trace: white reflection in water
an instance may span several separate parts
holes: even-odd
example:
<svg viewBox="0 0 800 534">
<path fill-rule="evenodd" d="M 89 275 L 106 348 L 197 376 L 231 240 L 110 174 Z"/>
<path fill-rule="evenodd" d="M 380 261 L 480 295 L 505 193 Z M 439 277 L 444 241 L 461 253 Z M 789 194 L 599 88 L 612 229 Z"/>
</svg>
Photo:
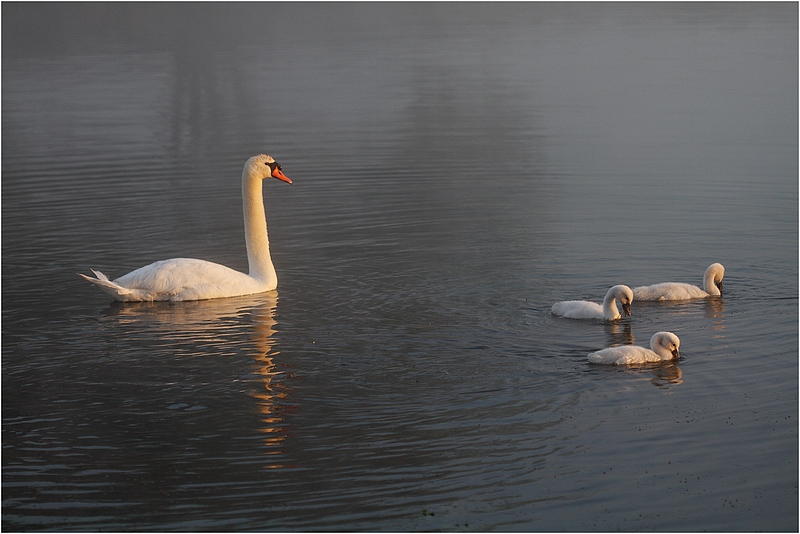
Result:
<svg viewBox="0 0 800 534">
<path fill-rule="evenodd" d="M 145 336 L 178 346 L 187 341 L 192 351 L 185 357 L 226 357 L 245 351 L 254 361 L 252 376 L 256 387 L 248 394 L 256 401 L 255 409 L 260 417 L 261 426 L 253 431 L 263 435 L 264 453 L 271 458 L 264 468 L 276 468 L 287 467 L 280 459 L 284 452 L 282 446 L 287 437 L 285 414 L 294 410 L 290 400 L 292 389 L 286 383 L 293 375 L 275 361 L 280 352 L 275 348 L 276 314 L 278 299 L 277 290 L 261 294 L 239 297 L 177 303 L 157 302 L 127 303 L 113 303 L 106 318 L 122 325 L 132 325 Z"/>
</svg>

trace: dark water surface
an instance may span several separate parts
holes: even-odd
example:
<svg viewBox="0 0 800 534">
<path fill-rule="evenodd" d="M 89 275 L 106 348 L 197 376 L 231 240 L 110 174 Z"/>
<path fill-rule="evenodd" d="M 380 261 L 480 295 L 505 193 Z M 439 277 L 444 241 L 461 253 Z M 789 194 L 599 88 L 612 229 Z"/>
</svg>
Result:
<svg viewBox="0 0 800 534">
<path fill-rule="evenodd" d="M 2 529 L 9 530 L 790 530 L 798 529 L 798 4 L 122 4 L 3 4 L 2 89 Z M 74 274 L 96 268 L 114 277 L 161 258 L 199 257 L 246 271 L 239 179 L 245 159 L 263 151 L 276 157 L 295 184 L 267 183 L 264 190 L 279 290 L 265 295 L 178 304 L 116 304 Z M 610 285 L 681 281 L 699 284 L 705 267 L 716 260 L 726 266 L 724 297 L 680 303 L 633 303 L 633 316 L 614 325 L 557 319 L 548 312 L 554 301 L 578 298 L 600 301 Z M 623 369 L 589 365 L 586 354 L 614 343 L 646 344 L 658 329 L 678 333 L 685 358 L 676 364 Z"/>
</svg>

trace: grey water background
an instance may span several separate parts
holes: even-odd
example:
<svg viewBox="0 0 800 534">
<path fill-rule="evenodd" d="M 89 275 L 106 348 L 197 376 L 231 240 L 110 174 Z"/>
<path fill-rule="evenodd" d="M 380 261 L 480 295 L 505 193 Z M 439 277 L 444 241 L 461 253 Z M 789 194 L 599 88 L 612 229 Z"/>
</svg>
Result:
<svg viewBox="0 0 800 534">
<path fill-rule="evenodd" d="M 2 530 L 541 530 L 797 531 L 798 521 L 798 4 L 722 4 L 2 4 Z M 276 157 L 295 184 L 266 183 L 265 199 L 279 290 L 265 295 L 178 304 L 117 304 L 75 275 L 95 267 L 113 278 L 155 260 L 195 256 L 246 271 L 239 178 L 244 160 L 262 151 Z M 555 300 L 601 300 L 609 285 L 680 281 L 700 284 L 705 266 L 717 260 L 726 266 L 724 297 L 679 303 L 633 303 L 633 316 L 614 325 L 554 318 L 548 310 Z M 658 329 L 679 334 L 685 359 L 676 364 L 621 369 L 589 365 L 586 354 L 614 343 L 646 344 Z"/>
</svg>

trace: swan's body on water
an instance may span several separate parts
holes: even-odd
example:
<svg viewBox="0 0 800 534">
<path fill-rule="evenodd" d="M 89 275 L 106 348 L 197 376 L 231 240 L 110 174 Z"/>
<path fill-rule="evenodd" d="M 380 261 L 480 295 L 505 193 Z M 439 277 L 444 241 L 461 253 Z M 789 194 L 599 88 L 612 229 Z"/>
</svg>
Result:
<svg viewBox="0 0 800 534">
<path fill-rule="evenodd" d="M 198 259 L 180 258 L 158 261 L 135 270 L 112 281 L 99 271 L 92 270 L 96 278 L 80 274 L 85 279 L 95 284 L 118 301 L 179 301 L 198 300 L 254 294 L 272 290 L 277 287 L 277 276 L 271 260 L 262 192 L 262 180 L 271 177 L 289 183 L 293 182 L 282 173 L 282 168 L 271 156 L 262 154 L 252 157 L 245 163 L 242 176 L 242 188 L 245 235 L 249 268 L 248 275 L 216 263 Z"/>
<path fill-rule="evenodd" d="M 555 315 L 562 316 L 566 318 L 575 319 L 587 319 L 616 320 L 622 318 L 617 305 L 617 300 L 621 305 L 625 316 L 631 316 L 630 306 L 634 299 L 634 295 L 632 291 L 628 286 L 622 285 L 616 285 L 609 289 L 604 298 L 603 305 L 587 301 L 567 301 L 559 302 L 553 305 L 550 311 Z"/>
<path fill-rule="evenodd" d="M 589 362 L 599 364 L 620 365 L 639 364 L 680 359 L 679 347 L 680 343 L 678 336 L 670 332 L 657 332 L 650 340 L 650 349 L 638 346 L 628 345 L 607 348 L 587 355 Z"/>
<path fill-rule="evenodd" d="M 633 289 L 635 300 L 650 301 L 685 300 L 699 298 L 705 298 L 709 296 L 717 296 L 721 295 L 723 285 L 722 281 L 724 277 L 724 267 L 719 263 L 714 263 L 707 268 L 704 275 L 704 289 L 690 284 L 671 282 L 639 287 Z"/>
</svg>

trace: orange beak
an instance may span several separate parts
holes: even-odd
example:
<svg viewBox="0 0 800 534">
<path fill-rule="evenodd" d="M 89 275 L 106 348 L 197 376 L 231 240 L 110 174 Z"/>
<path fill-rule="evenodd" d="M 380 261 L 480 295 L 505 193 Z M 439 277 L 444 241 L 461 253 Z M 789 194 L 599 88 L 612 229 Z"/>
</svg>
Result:
<svg viewBox="0 0 800 534">
<path fill-rule="evenodd" d="M 271 175 L 275 178 L 290 184 L 292 184 L 292 181 L 285 175 L 282 172 L 279 168 L 275 168 L 272 172 Z"/>
</svg>

